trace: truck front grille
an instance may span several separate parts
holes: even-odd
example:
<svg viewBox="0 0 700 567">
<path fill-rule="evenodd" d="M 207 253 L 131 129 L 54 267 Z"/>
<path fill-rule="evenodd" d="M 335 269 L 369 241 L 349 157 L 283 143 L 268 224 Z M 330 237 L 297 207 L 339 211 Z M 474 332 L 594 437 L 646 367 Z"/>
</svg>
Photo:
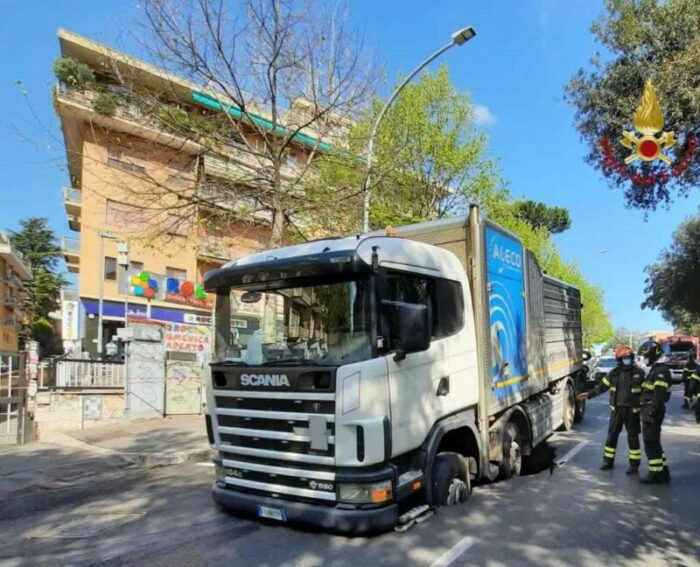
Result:
<svg viewBox="0 0 700 567">
<path fill-rule="evenodd" d="M 226 475 L 225 483 L 234 489 L 287 499 L 308 500 L 330 504 L 335 503 L 335 393 L 295 392 L 268 392 L 221 389 L 213 392 L 216 406 L 215 427 L 218 435 L 220 451 Z M 321 446 L 312 447 L 310 420 L 325 422 L 325 438 Z"/>
</svg>

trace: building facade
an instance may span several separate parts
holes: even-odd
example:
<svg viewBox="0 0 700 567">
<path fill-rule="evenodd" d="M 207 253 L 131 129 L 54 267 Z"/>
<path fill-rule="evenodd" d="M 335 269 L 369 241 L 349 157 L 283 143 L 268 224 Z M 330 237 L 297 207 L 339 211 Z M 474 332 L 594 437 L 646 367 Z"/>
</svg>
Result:
<svg viewBox="0 0 700 567">
<path fill-rule="evenodd" d="M 63 238 L 63 251 L 69 271 L 78 274 L 78 289 L 65 291 L 62 303 L 64 349 L 75 355 L 99 357 L 126 318 L 149 319 L 184 325 L 210 324 L 211 300 L 198 286 L 206 272 L 230 260 L 265 248 L 270 234 L 270 218 L 251 197 L 243 208 L 239 201 L 230 205 L 234 214 L 226 216 L 226 222 L 218 222 L 227 205 L 224 191 L 218 190 L 218 183 L 231 178 L 231 172 L 248 168 L 251 157 L 231 143 L 228 160 L 203 153 L 200 146 L 144 116 L 124 91 L 123 81 L 114 81 L 113 68 L 133 78 L 133 88 L 166 93 L 170 103 L 177 104 L 178 112 L 218 112 L 216 100 L 193 84 L 168 75 L 162 70 L 66 30 L 59 30 L 60 56 L 84 64 L 94 71 L 97 83 L 79 87 L 60 80 L 54 93 L 54 105 L 62 125 L 71 184 L 62 191 L 68 223 L 75 236 Z M 259 328 L 259 314 L 241 307 L 234 322 L 246 334 Z M 289 148 L 288 173 L 292 173 L 297 163 L 304 159 L 303 143 Z M 201 197 L 197 206 L 182 212 L 178 207 L 178 194 Z M 118 108 L 104 109 L 105 94 L 121 97 Z M 246 147 L 256 143 L 252 131 Z M 162 206 L 170 198 L 173 207 Z M 128 264 L 124 252 L 128 246 Z"/>
<path fill-rule="evenodd" d="M 2 301 L 0 305 L 0 321 L 1 325 L 0 340 L 0 352 L 7 352 L 14 353 L 19 351 L 26 338 L 27 320 L 26 303 L 28 296 L 28 286 L 32 276 L 30 268 L 25 264 L 22 254 L 14 249 L 7 234 L 0 230 L 0 297 Z"/>
</svg>

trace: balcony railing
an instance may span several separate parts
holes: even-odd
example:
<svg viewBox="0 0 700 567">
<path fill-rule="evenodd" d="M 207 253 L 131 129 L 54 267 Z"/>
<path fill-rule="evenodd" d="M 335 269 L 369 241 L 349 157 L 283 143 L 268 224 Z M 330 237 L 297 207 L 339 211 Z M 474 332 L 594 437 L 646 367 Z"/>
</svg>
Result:
<svg viewBox="0 0 700 567">
<path fill-rule="evenodd" d="M 64 187 L 63 192 L 64 202 L 69 203 L 73 203 L 80 204 L 82 199 L 82 192 L 77 189 L 68 187 Z"/>
<path fill-rule="evenodd" d="M 62 248 L 64 255 L 76 256 L 80 254 L 80 241 L 81 240 L 67 237 L 62 238 Z"/>
</svg>

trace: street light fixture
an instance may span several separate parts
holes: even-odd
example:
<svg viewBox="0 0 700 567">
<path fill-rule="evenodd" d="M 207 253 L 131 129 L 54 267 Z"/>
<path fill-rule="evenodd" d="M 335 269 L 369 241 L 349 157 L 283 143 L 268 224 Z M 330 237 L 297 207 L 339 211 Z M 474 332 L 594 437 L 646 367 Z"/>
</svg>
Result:
<svg viewBox="0 0 700 567">
<path fill-rule="evenodd" d="M 364 204 L 363 211 L 363 232 L 369 232 L 369 208 L 371 197 L 370 182 L 375 140 L 381 123 L 388 109 L 401 91 L 421 70 L 446 51 L 455 46 L 462 46 L 476 35 L 474 28 L 470 26 L 461 29 L 453 33 L 450 42 L 436 51 L 415 68 L 394 91 L 378 116 L 373 126 L 368 143 L 367 156 L 367 165 L 366 172 L 363 184 Z"/>
</svg>

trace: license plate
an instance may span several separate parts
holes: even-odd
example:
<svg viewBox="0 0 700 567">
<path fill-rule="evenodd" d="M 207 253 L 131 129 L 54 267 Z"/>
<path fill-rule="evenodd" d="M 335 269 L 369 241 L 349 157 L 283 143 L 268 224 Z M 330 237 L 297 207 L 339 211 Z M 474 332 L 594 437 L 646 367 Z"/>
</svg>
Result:
<svg viewBox="0 0 700 567">
<path fill-rule="evenodd" d="M 279 521 L 286 522 L 287 520 L 286 514 L 284 509 L 279 509 L 263 506 L 257 506 L 257 516 L 261 518 L 273 519 Z"/>
</svg>

